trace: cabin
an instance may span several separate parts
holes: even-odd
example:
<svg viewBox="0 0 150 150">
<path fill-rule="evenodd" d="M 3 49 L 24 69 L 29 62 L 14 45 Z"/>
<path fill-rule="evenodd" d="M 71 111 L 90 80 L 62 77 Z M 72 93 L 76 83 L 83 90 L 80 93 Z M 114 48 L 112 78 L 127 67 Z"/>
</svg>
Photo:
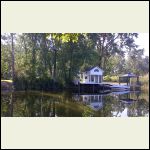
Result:
<svg viewBox="0 0 150 150">
<path fill-rule="evenodd" d="M 82 72 L 79 74 L 80 82 L 80 83 L 87 84 L 97 84 L 102 83 L 103 79 L 103 73 L 104 71 L 100 68 L 97 66 L 93 67 L 91 67 L 86 69 Z"/>
</svg>

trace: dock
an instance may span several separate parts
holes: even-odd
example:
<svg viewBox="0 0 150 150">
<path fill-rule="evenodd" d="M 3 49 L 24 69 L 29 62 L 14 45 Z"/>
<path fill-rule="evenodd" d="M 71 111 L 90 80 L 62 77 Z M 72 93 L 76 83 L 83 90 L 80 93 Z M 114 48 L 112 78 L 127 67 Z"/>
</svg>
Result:
<svg viewBox="0 0 150 150">
<path fill-rule="evenodd" d="M 102 94 L 106 93 L 110 93 L 111 91 L 111 87 L 108 85 L 102 84 L 98 84 L 94 83 L 96 84 L 90 84 L 92 83 L 89 84 L 85 83 L 87 84 L 81 83 L 80 82 L 77 86 L 76 84 L 74 90 L 79 93 L 102 93 Z"/>
<path fill-rule="evenodd" d="M 128 91 L 140 91 L 140 86 L 138 85 L 123 85 L 115 84 L 101 83 L 97 84 L 95 83 L 93 84 L 89 83 L 91 84 L 87 83 L 86 84 L 84 83 L 79 83 L 79 84 L 75 86 L 74 90 L 76 91 L 74 92 L 83 93 L 97 93 L 104 94 L 113 92 Z"/>
<path fill-rule="evenodd" d="M 112 92 L 113 91 L 140 91 L 141 90 L 141 86 L 140 85 L 132 84 L 124 85 L 116 84 L 112 84 L 104 83 L 104 85 L 110 86 Z"/>
</svg>

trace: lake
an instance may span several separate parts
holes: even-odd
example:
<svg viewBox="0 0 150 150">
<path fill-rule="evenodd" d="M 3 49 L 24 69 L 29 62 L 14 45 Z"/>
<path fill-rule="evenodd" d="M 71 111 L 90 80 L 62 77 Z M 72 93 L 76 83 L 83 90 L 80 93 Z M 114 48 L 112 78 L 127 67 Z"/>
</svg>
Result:
<svg viewBox="0 0 150 150">
<path fill-rule="evenodd" d="M 1 117 L 149 117 L 149 93 L 133 92 L 127 92 L 129 91 L 121 92 L 114 92 L 106 94 L 82 94 L 67 92 L 68 91 L 58 93 L 50 92 L 29 91 L 27 92 L 22 91 L 20 92 L 5 92 L 1 91 Z"/>
</svg>

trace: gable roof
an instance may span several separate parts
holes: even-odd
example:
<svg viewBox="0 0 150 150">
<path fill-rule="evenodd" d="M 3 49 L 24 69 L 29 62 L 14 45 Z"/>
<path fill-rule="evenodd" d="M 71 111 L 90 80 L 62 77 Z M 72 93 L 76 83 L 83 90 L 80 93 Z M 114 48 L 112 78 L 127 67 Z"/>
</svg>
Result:
<svg viewBox="0 0 150 150">
<path fill-rule="evenodd" d="M 94 68 L 96 67 L 95 66 L 86 68 L 85 69 L 84 71 L 89 71 L 93 69 Z"/>
<path fill-rule="evenodd" d="M 92 66 L 94 67 L 89 67 L 85 69 L 85 73 L 86 72 L 90 71 L 96 67 L 100 68 L 99 69 L 103 71 L 100 67 L 96 66 Z"/>
</svg>

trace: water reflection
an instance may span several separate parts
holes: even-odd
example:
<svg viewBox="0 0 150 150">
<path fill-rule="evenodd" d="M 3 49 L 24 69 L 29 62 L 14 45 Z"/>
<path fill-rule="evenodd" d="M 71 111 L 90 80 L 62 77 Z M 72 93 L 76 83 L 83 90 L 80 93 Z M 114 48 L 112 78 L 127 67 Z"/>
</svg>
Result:
<svg viewBox="0 0 150 150">
<path fill-rule="evenodd" d="M 83 103 L 90 107 L 92 110 L 97 111 L 95 114 L 95 116 L 99 116 L 120 117 L 125 117 L 144 116 L 149 116 L 149 102 L 145 101 L 145 100 L 140 98 L 141 93 L 138 91 L 133 92 L 129 91 L 125 91 L 123 92 L 113 92 L 108 94 L 98 95 L 74 95 L 74 99 Z"/>
<path fill-rule="evenodd" d="M 144 98 L 141 93 L 137 92 L 131 92 L 125 91 L 127 92 L 115 92 L 103 95 L 95 94 L 85 94 L 83 95 L 73 94 L 69 92 L 57 93 L 32 92 L 23 92 L 7 93 L 1 92 L 1 116 L 4 117 L 10 116 L 11 117 L 132 117 L 145 116 L 149 116 L 149 101 Z"/>
<path fill-rule="evenodd" d="M 101 109 L 103 106 L 103 98 L 102 100 L 103 96 L 101 95 L 82 95 L 78 96 L 76 94 L 73 98 L 77 101 L 82 101 L 83 103 L 84 104 L 88 106 L 92 109 L 96 111 Z"/>
</svg>

